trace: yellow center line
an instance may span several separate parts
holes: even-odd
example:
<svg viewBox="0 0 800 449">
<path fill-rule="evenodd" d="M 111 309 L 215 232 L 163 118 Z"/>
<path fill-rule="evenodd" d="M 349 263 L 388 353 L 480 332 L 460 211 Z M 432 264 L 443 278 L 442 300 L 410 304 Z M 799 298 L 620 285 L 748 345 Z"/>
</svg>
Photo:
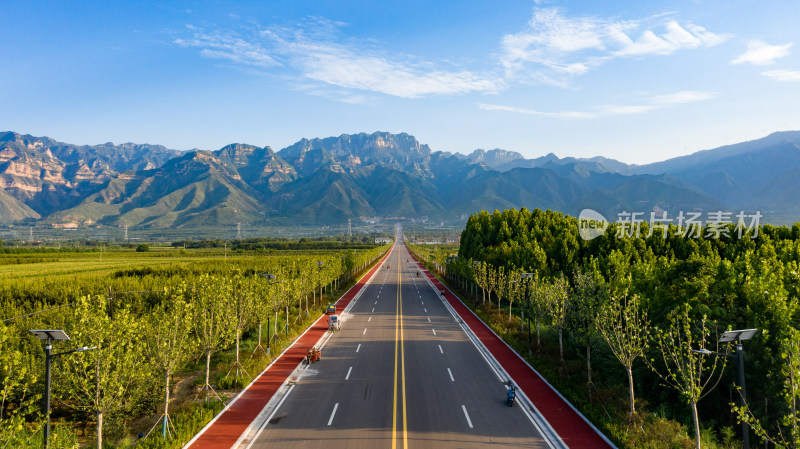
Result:
<svg viewBox="0 0 800 449">
<path fill-rule="evenodd" d="M 404 342 L 403 319 L 402 292 L 401 294 L 401 275 L 398 263 L 398 293 L 400 300 L 399 302 L 400 306 L 400 334 L 401 356 L 402 378 L 402 391 L 403 407 L 402 411 L 403 423 L 403 448 L 408 449 L 407 430 L 406 394 L 405 366 L 404 359 Z"/>
<path fill-rule="evenodd" d="M 397 449 L 398 411 L 398 371 L 400 377 L 402 392 L 402 423 L 403 449 L 408 449 L 407 428 L 406 393 L 405 370 L 404 349 L 403 314 L 402 310 L 401 277 L 401 273 L 399 267 L 399 260 L 398 258 L 397 269 L 397 297 L 396 312 L 395 335 L 395 354 L 394 377 L 393 406 L 392 449 Z M 398 368 L 398 358 L 400 364 Z"/>
<path fill-rule="evenodd" d="M 392 440 L 392 449 L 396 449 L 397 435 L 397 405 L 398 397 L 397 393 L 398 387 L 398 345 L 400 298 L 399 293 L 399 289 L 398 287 L 396 310 L 395 337 L 395 349 L 394 372 L 393 403 L 393 417 Z"/>
</svg>

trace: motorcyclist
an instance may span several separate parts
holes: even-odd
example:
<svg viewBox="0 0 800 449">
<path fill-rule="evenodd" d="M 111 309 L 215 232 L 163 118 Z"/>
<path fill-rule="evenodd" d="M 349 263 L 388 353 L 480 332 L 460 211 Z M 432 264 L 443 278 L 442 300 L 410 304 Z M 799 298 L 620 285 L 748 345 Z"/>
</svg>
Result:
<svg viewBox="0 0 800 449">
<path fill-rule="evenodd" d="M 507 401 L 509 405 L 510 407 L 515 399 L 517 387 L 512 384 L 511 384 L 507 392 Z"/>
</svg>

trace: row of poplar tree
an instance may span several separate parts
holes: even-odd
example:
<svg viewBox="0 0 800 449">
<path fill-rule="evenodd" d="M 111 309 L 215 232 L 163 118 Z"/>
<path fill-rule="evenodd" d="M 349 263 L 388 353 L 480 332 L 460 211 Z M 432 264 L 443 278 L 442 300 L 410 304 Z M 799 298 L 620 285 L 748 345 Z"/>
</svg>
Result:
<svg viewBox="0 0 800 449">
<path fill-rule="evenodd" d="M 612 354 L 626 373 L 629 413 L 636 413 L 635 397 L 640 394 L 653 409 L 666 410 L 670 416 L 680 416 L 687 405 L 691 412 L 696 444 L 700 448 L 700 421 L 719 426 L 745 419 L 757 435 L 781 448 L 800 446 L 800 254 L 800 223 L 790 227 L 761 226 L 739 237 L 731 226 L 717 239 L 718 229 L 683 230 L 671 225 L 651 232 L 644 222 L 638 237 L 631 237 L 617 225 L 610 225 L 602 235 L 587 241 L 580 237 L 577 219 L 551 211 L 512 210 L 474 213 L 466 223 L 457 257 L 431 251 L 431 255 L 450 278 L 484 302 L 507 303 L 509 320 L 513 315 L 527 331 L 529 349 L 539 347 L 541 325 L 557 331 L 560 361 L 565 361 L 564 338 L 583 349 L 571 355 L 585 361 L 588 386 L 603 379 L 592 378 L 592 346 L 602 345 L 603 353 Z M 759 328 L 754 338 L 746 342 L 746 383 L 748 406 L 742 408 L 735 361 L 726 365 L 727 357 L 706 352 L 733 355 L 731 346 L 717 343 L 723 330 Z M 677 401 L 664 394 L 665 385 L 679 393 Z M 730 390 L 715 388 L 721 383 L 731 385 Z"/>
<path fill-rule="evenodd" d="M 32 427 L 40 428 L 43 422 L 41 407 L 44 357 L 41 343 L 29 333 L 28 329 L 64 329 L 71 338 L 71 342 L 54 344 L 53 353 L 84 345 L 94 349 L 58 358 L 53 370 L 53 408 L 60 415 L 73 416 L 75 421 L 96 420 L 97 447 L 102 448 L 105 418 L 118 419 L 162 409 L 163 428 L 169 429 L 170 388 L 173 375 L 193 360 L 204 360 L 205 371 L 201 388 L 205 394 L 213 395 L 212 357 L 216 352 L 235 348 L 229 376 L 251 378 L 240 358 L 240 343 L 245 334 L 257 335 L 255 354 L 269 354 L 272 337 L 289 330 L 289 326 L 325 306 L 322 302 L 323 293 L 330 293 L 376 259 L 385 248 L 371 250 L 327 253 L 316 255 L 255 257 L 246 262 L 218 263 L 216 268 L 184 271 L 178 276 L 158 277 L 159 272 L 148 268 L 120 273 L 124 275 L 142 275 L 163 286 L 161 291 L 107 292 L 82 296 L 62 305 L 37 304 L 41 310 L 0 321 L 0 443 L 9 444 L 22 434 L 30 434 Z"/>
</svg>

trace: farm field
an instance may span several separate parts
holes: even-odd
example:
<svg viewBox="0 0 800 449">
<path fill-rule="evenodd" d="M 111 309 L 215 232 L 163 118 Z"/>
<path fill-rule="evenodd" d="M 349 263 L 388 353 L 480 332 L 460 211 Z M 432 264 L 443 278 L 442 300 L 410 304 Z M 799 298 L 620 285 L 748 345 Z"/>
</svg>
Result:
<svg viewBox="0 0 800 449">
<path fill-rule="evenodd" d="M 44 345 L 28 331 L 32 329 L 63 329 L 72 340 L 54 342 L 53 354 L 85 346 L 93 349 L 53 358 L 51 401 L 51 447 L 179 447 L 263 368 L 384 252 L 389 247 L 364 244 L 307 242 L 302 249 L 290 250 L 199 247 L 140 245 L 128 248 L 54 249 L 0 248 L 0 401 L 0 447 L 41 447 L 45 416 L 42 407 L 44 391 Z"/>
</svg>

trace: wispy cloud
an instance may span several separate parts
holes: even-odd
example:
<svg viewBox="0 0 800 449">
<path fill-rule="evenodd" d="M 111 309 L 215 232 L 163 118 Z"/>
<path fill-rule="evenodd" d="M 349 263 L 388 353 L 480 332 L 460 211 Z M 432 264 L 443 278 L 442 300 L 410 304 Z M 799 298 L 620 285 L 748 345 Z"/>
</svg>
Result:
<svg viewBox="0 0 800 449">
<path fill-rule="evenodd" d="M 762 66 L 772 64 L 778 59 L 789 56 L 792 43 L 780 45 L 771 45 L 759 40 L 753 40 L 748 43 L 746 51 L 730 62 L 733 64 L 740 64 L 747 63 Z"/>
<path fill-rule="evenodd" d="M 526 29 L 518 33 L 505 35 L 502 40 L 502 51 L 500 60 L 508 76 L 514 78 L 528 78 L 564 86 L 569 78 L 583 74 L 613 59 L 628 57 L 655 55 L 668 55 L 681 50 L 714 46 L 728 39 L 728 35 L 714 33 L 690 22 L 684 23 L 669 19 L 671 13 L 638 20 L 611 20 L 594 17 L 566 17 L 556 8 L 536 8 Z"/>
<path fill-rule="evenodd" d="M 567 119 L 588 119 L 597 117 L 600 114 L 589 112 L 570 111 L 552 112 L 548 112 L 519 107 L 481 103 L 477 103 L 477 106 L 481 109 L 491 111 L 503 111 L 545 117 Z"/>
<path fill-rule="evenodd" d="M 537 7 L 524 31 L 503 36 L 498 54 L 480 67 L 450 63 L 443 60 L 425 60 L 412 55 L 386 51 L 377 41 L 352 38 L 346 34 L 347 24 L 318 17 L 311 17 L 291 25 L 262 27 L 251 23 L 248 28 L 233 30 L 205 29 L 188 25 L 184 36 L 174 40 L 176 45 L 198 49 L 200 56 L 285 76 L 291 84 L 311 93 L 319 94 L 325 88 L 329 89 L 323 96 L 340 98 L 350 102 L 367 102 L 376 94 L 406 98 L 500 92 L 517 83 L 539 82 L 566 87 L 570 79 L 583 74 L 613 59 L 671 54 L 676 51 L 715 45 L 728 37 L 713 33 L 691 23 L 680 23 L 669 13 L 638 20 L 611 20 L 593 17 L 566 17 L 558 9 Z M 567 117 L 586 117 L 587 113 L 565 113 Z M 619 111 L 627 111 L 629 106 L 620 106 Z M 639 106 L 638 111 L 651 108 Z"/>
<path fill-rule="evenodd" d="M 172 41 L 179 46 L 200 48 L 200 54 L 204 57 L 215 59 L 222 59 L 249 66 L 267 68 L 281 65 L 260 43 L 247 40 L 232 33 L 224 33 L 219 31 L 207 32 L 193 26 L 186 26 L 193 36 L 185 39 L 179 38 Z"/>
<path fill-rule="evenodd" d="M 179 39 L 174 42 L 183 46 L 200 48 L 200 54 L 205 57 L 228 60 L 248 65 L 263 67 L 285 65 L 297 71 L 302 78 L 341 88 L 378 93 L 406 98 L 416 98 L 434 95 L 452 95 L 473 92 L 494 92 L 503 87 L 502 80 L 466 70 L 449 70 L 429 61 L 418 61 L 409 55 L 391 55 L 366 43 L 343 38 L 337 34 L 343 24 L 319 18 L 292 28 L 276 27 L 265 29 L 246 39 L 234 33 L 208 32 L 192 27 L 193 37 L 189 39 Z"/>
<path fill-rule="evenodd" d="M 619 115 L 633 115 L 646 113 L 671 106 L 713 99 L 717 93 L 709 92 L 687 91 L 680 91 L 668 94 L 654 96 L 642 104 L 622 105 L 604 105 L 597 107 L 590 111 L 561 111 L 551 112 L 512 106 L 481 103 L 477 103 L 478 108 L 490 111 L 504 111 L 536 116 L 563 119 L 591 119 L 608 116 Z"/>
<path fill-rule="evenodd" d="M 764 75 L 779 81 L 800 82 L 800 71 L 786 70 L 773 70 L 761 73 Z"/>
</svg>

